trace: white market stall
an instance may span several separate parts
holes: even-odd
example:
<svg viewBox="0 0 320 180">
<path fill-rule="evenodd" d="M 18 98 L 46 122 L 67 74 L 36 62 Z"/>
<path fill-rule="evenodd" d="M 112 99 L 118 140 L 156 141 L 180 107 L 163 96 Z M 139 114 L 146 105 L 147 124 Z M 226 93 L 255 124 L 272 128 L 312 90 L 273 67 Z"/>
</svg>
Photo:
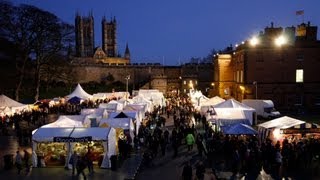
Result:
<svg viewBox="0 0 320 180">
<path fill-rule="evenodd" d="M 246 124 L 250 124 L 250 120 L 248 119 L 247 118 L 244 113 L 241 109 L 229 108 L 217 108 L 216 110 L 215 108 L 216 115 L 216 119 L 215 120 L 218 127 L 223 126 L 228 126 L 241 123 Z"/>
<path fill-rule="evenodd" d="M 109 113 L 108 112 L 106 109 L 100 108 L 98 108 L 94 109 L 82 109 L 80 114 L 85 116 L 83 123 L 85 127 L 97 127 L 99 123 L 102 118 L 107 118 Z"/>
<path fill-rule="evenodd" d="M 99 106 L 99 108 L 105 109 L 110 112 L 117 111 L 119 111 L 123 109 L 123 104 L 114 100 L 111 101 L 107 103 L 101 103 Z"/>
<path fill-rule="evenodd" d="M 250 123 L 250 125 L 254 125 L 256 122 L 256 113 L 255 109 L 254 109 L 239 102 L 234 99 L 230 99 L 215 105 L 214 107 L 214 111 L 218 111 L 222 112 L 225 111 L 229 111 L 232 109 L 237 109 L 234 111 L 243 111 L 243 113 L 245 117 L 245 119 L 248 119 Z M 217 110 L 218 109 L 220 110 Z"/>
<path fill-rule="evenodd" d="M 282 116 L 284 117 L 277 118 L 258 125 L 258 129 L 260 140 L 262 141 L 269 137 L 274 140 L 281 140 L 283 137 L 283 130 L 306 123 L 307 122 L 303 121 L 293 118 L 286 116 Z"/>
<path fill-rule="evenodd" d="M 130 118 L 105 118 L 107 119 L 102 119 L 99 124 L 99 127 L 105 127 L 120 128 L 124 130 L 125 131 L 129 131 L 130 137 L 133 140 L 135 132 L 135 128 L 133 122 Z M 132 140 L 132 144 L 133 146 L 133 142 Z"/>
<path fill-rule="evenodd" d="M 29 106 L 18 102 L 2 94 L 1 96 L 0 94 L 0 115 L 4 116 L 5 115 L 9 115 L 9 116 L 14 114 L 15 113 L 19 113 L 24 110 L 29 110 Z"/>
<path fill-rule="evenodd" d="M 200 105 L 200 110 L 199 110 L 201 115 L 205 115 L 208 111 L 212 110 L 214 106 L 225 101 L 224 99 L 217 96 L 216 96 L 214 97 L 213 97 L 204 102 L 203 101 Z"/>
<path fill-rule="evenodd" d="M 40 128 L 33 133 L 32 140 L 32 158 L 34 167 L 38 167 L 38 162 L 37 157 L 41 158 L 45 166 L 56 165 L 62 165 L 66 167 L 71 168 L 68 163 L 73 151 L 77 151 L 79 155 L 84 155 L 87 151 L 89 147 L 95 156 L 96 157 L 95 161 L 101 161 L 100 168 L 110 168 L 110 157 L 116 154 L 116 134 L 115 129 L 111 128 L 75 128 Z"/>
<path fill-rule="evenodd" d="M 134 134 L 138 135 L 137 134 L 142 122 L 142 119 L 139 112 L 137 111 L 123 111 L 119 112 L 113 112 L 109 114 L 109 117 L 112 118 L 117 118 L 118 115 L 118 118 L 125 118 L 129 119 L 133 122 L 134 126 Z M 121 113 L 124 113 L 122 116 Z M 132 137 L 133 139 L 133 136 Z"/>
<path fill-rule="evenodd" d="M 52 128 L 63 127 L 84 127 L 83 122 L 85 116 L 79 115 L 61 115 L 56 121 L 45 125 L 41 126 L 41 128 L 47 128 L 54 127 Z"/>
<path fill-rule="evenodd" d="M 67 101 L 68 100 L 74 97 L 78 97 L 84 100 L 91 99 L 92 99 L 92 95 L 91 95 L 84 91 L 80 84 L 78 84 L 75 89 L 72 93 L 66 96 Z"/>
</svg>

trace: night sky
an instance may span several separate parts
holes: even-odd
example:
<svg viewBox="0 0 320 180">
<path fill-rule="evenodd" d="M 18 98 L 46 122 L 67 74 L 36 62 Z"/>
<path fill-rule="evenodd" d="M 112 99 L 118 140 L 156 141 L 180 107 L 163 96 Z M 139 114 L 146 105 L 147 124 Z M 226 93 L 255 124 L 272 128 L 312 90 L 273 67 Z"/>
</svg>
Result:
<svg viewBox="0 0 320 180">
<path fill-rule="evenodd" d="M 53 13 L 66 22 L 74 24 L 75 13 L 78 11 L 83 15 L 88 15 L 92 9 L 95 20 L 95 46 L 101 46 L 101 20 L 104 15 L 110 20 L 114 15 L 118 23 L 117 39 L 119 52 L 123 54 L 127 41 L 131 52 L 131 61 L 140 63 L 143 62 L 158 62 L 167 65 L 179 65 L 179 59 L 182 64 L 192 57 L 203 57 L 209 54 L 211 49 L 221 50 L 232 44 L 240 43 L 261 31 L 273 21 L 276 27 L 280 26 L 285 27 L 299 24 L 304 20 L 306 22 L 310 21 L 312 25 L 320 26 L 320 0 L 268 0 L 266 1 L 250 0 L 153 0 L 12 0 L 16 3 L 21 3 L 30 4 Z M 299 10 L 304 10 L 304 16 L 297 16 L 295 12 Z"/>
</svg>

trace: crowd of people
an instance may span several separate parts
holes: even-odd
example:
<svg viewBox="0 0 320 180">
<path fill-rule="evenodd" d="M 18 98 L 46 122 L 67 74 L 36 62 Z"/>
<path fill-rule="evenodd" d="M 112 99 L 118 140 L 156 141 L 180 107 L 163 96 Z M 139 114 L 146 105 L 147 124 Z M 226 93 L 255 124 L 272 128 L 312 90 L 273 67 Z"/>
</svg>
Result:
<svg viewBox="0 0 320 180">
<path fill-rule="evenodd" d="M 187 97 L 169 97 L 166 106 L 162 107 L 154 107 L 154 111 L 146 113 L 146 117 L 135 137 L 127 137 L 119 140 L 119 157 L 125 159 L 129 157 L 131 150 L 144 150 L 143 161 L 145 166 L 152 166 L 152 161 L 158 156 L 165 156 L 168 152 L 168 148 L 173 150 L 172 158 L 176 158 L 184 145 L 188 151 L 192 151 L 196 145 L 198 157 L 203 157 L 204 161 L 200 161 L 195 166 L 196 171 L 195 176 L 199 179 L 203 179 L 205 171 L 208 167 L 212 169 L 212 179 L 218 176 L 217 173 L 221 171 L 231 171 L 233 180 L 242 175 L 247 179 L 256 179 L 262 169 L 276 179 L 297 176 L 303 172 L 311 173 L 311 177 L 319 171 L 314 170 L 320 168 L 320 143 L 319 139 L 301 139 L 291 142 L 286 139 L 274 143 L 273 140 L 267 139 L 262 142 L 255 136 L 231 136 L 225 135 L 220 132 L 215 132 L 210 126 L 205 117 L 195 110 L 190 101 Z M 43 108 L 38 111 L 33 111 L 15 115 L 11 117 L 3 117 L 1 120 L 2 133 L 5 133 L 3 127 L 14 125 L 20 141 L 31 142 L 31 131 L 25 132 L 20 127 L 22 121 L 39 126 L 44 124 L 48 114 L 52 112 L 59 113 L 67 113 L 68 106 L 63 106 L 50 109 Z M 83 170 L 88 167 L 89 173 L 93 173 L 93 166 L 88 155 L 80 156 L 75 153 L 71 156 L 72 174 L 82 175 L 87 178 Z M 186 179 L 192 178 L 192 164 L 188 161 L 183 168 L 182 176 Z M 28 157 L 26 152 L 24 158 L 17 151 L 16 160 L 16 165 L 19 173 L 21 172 L 23 161 L 29 168 L 29 164 L 22 160 Z M 172 117 L 175 126 L 170 129 L 166 126 L 167 119 Z M 89 103 L 79 106 L 79 108 L 91 107 L 95 107 L 96 103 Z M 202 128 L 201 134 L 196 128 Z M 27 136 L 27 140 L 23 139 Z"/>
</svg>

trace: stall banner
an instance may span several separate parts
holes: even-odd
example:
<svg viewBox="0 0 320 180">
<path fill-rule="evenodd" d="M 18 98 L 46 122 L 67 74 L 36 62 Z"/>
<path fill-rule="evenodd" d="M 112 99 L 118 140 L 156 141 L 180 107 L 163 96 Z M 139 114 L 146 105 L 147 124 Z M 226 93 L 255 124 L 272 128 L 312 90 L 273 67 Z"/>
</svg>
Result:
<svg viewBox="0 0 320 180">
<path fill-rule="evenodd" d="M 92 141 L 92 136 L 86 136 L 84 137 L 80 137 L 76 138 L 72 137 L 53 137 L 53 142 L 85 142 Z"/>
</svg>

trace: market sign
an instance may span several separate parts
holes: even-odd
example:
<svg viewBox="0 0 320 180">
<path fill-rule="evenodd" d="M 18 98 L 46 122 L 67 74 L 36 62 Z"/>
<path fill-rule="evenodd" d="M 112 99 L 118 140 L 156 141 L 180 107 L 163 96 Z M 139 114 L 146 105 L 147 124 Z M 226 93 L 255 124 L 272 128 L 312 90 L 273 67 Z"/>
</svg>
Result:
<svg viewBox="0 0 320 180">
<path fill-rule="evenodd" d="M 92 141 L 92 136 L 87 136 L 83 137 L 76 138 L 72 137 L 53 137 L 53 142 L 85 142 Z"/>
</svg>

